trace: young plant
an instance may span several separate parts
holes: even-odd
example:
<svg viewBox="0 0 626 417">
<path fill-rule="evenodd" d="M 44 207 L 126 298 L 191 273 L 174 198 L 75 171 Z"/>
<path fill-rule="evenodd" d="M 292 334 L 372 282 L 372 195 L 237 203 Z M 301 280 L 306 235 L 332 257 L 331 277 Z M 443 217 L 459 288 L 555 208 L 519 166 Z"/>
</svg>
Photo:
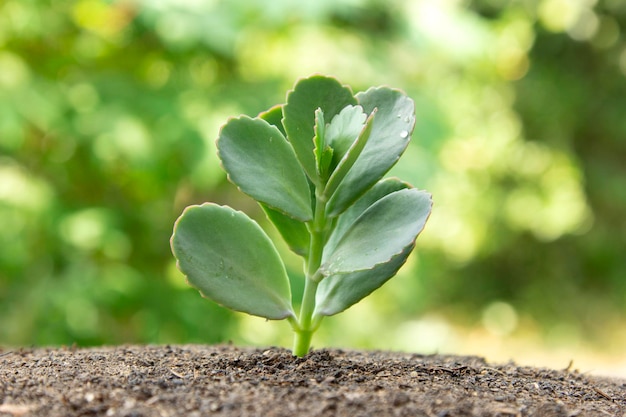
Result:
<svg viewBox="0 0 626 417">
<path fill-rule="evenodd" d="M 178 266 L 190 284 L 204 296 L 227 308 L 272 320 L 288 319 L 295 333 L 293 353 L 301 357 L 309 351 L 312 337 L 324 317 L 340 313 L 374 291 L 396 274 L 409 255 L 430 214 L 432 204 L 430 195 L 394 178 L 382 179 L 407 147 L 415 122 L 414 102 L 400 91 L 385 87 L 373 88 L 355 95 L 333 77 L 313 76 L 299 81 L 288 95 L 286 104 L 274 107 L 254 118 L 243 116 L 229 119 L 220 131 L 217 143 L 218 153 L 230 181 L 258 202 L 291 250 L 303 258 L 305 279 L 299 314 L 295 312 L 287 272 L 278 252 L 269 237 L 256 222 L 243 213 L 226 206 L 209 203 L 187 207 L 176 222 L 170 244 Z"/>
</svg>

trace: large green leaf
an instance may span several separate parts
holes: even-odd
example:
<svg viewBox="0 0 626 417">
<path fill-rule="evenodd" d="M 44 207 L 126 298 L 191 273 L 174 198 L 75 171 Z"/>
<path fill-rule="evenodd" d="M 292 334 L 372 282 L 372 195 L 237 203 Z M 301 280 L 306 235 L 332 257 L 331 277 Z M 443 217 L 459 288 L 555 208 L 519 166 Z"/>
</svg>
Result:
<svg viewBox="0 0 626 417">
<path fill-rule="evenodd" d="M 313 76 L 299 81 L 288 95 L 287 103 L 283 108 L 283 124 L 289 140 L 292 145 L 305 172 L 314 183 L 319 184 L 314 151 L 315 121 L 315 112 L 319 107 L 323 113 L 325 120 L 330 120 L 346 106 L 357 104 L 355 99 L 350 89 L 340 84 L 335 78 L 320 76 Z"/>
<path fill-rule="evenodd" d="M 406 148 L 415 124 L 415 107 L 413 101 L 400 91 L 384 87 L 370 89 L 355 96 L 368 115 L 377 109 L 369 139 L 362 153 L 330 199 L 327 206 L 327 214 L 332 217 L 340 214 L 366 191 L 382 178 L 385 174 L 397 161 Z"/>
<path fill-rule="evenodd" d="M 350 273 L 333 275 L 326 277 L 320 282 L 316 294 L 316 301 L 315 316 L 330 316 L 338 313 L 358 302 L 392 278 L 406 261 L 415 245 L 411 244 L 398 255 L 393 257 L 389 261 L 375 266 L 371 269 Z M 411 185 L 396 178 L 388 178 L 377 183 L 342 214 L 338 219 L 336 226 L 325 247 L 325 251 L 332 253 L 343 236 L 360 216 L 372 205 L 384 197 L 399 190 L 411 188 Z"/>
<path fill-rule="evenodd" d="M 414 244 L 411 244 L 398 255 L 386 262 L 375 266 L 374 268 L 352 273 L 344 274 L 332 275 L 323 279 L 318 286 L 316 294 L 316 304 L 314 316 L 329 316 L 339 313 L 343 311 L 367 296 L 386 282 L 395 275 L 405 262 L 413 249 Z"/>
<path fill-rule="evenodd" d="M 357 218 L 339 240 L 335 248 L 326 256 L 320 270 L 324 276 L 350 273 L 370 269 L 380 264 L 387 262 L 400 253 L 414 241 L 423 228 L 431 210 L 432 202 L 428 193 L 414 189 L 404 189 L 392 193 L 385 196 L 369 207 Z"/>
<path fill-rule="evenodd" d="M 190 285 L 199 290 L 203 296 L 231 309 L 270 319 L 283 319 L 294 315 L 291 305 L 291 294 L 289 282 L 284 266 L 277 251 L 269 238 L 257 223 L 244 214 L 229 207 L 207 203 L 200 206 L 191 206 L 186 209 L 176 222 L 171 240 L 172 251 L 177 259 L 177 266 L 186 277 Z"/>
<path fill-rule="evenodd" d="M 242 116 L 228 120 L 221 130 L 217 143 L 219 155 L 230 180 L 244 192 L 258 201 L 263 203 L 301 221 L 309 221 L 312 217 L 311 198 L 307 179 L 299 164 L 293 149 L 278 128 L 261 119 Z"/>
<path fill-rule="evenodd" d="M 372 205 L 387 195 L 399 190 L 412 188 L 411 185 L 394 177 L 391 177 L 378 182 L 351 206 L 345 212 L 340 215 L 332 233 L 327 242 L 324 249 L 324 253 L 328 255 L 333 252 L 339 242 L 345 233 L 362 214 L 366 210 Z"/>
</svg>

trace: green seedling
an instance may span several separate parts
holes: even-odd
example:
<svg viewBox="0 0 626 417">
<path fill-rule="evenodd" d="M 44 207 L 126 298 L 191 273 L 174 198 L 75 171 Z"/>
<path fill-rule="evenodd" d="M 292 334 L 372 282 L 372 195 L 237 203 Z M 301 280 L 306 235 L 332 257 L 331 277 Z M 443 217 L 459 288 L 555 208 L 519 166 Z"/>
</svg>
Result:
<svg viewBox="0 0 626 417">
<path fill-rule="evenodd" d="M 299 81 L 287 96 L 287 103 L 274 107 L 254 118 L 243 116 L 229 119 L 220 132 L 217 141 L 218 153 L 229 179 L 243 192 L 256 200 L 291 250 L 303 259 L 305 279 L 304 290 L 296 313 L 285 266 L 272 241 L 260 226 L 244 213 L 225 206 L 209 203 L 187 207 L 176 222 L 171 244 L 178 266 L 191 286 L 199 290 L 202 295 L 227 308 L 272 320 L 287 319 L 295 333 L 293 353 L 302 357 L 309 351 L 312 337 L 324 317 L 339 313 L 361 300 L 394 276 L 407 259 L 431 212 L 432 202 L 429 194 L 395 178 L 382 179 L 408 146 L 415 122 L 414 102 L 401 91 L 385 87 L 374 88 L 355 94 L 332 77 L 314 76 Z"/>
</svg>

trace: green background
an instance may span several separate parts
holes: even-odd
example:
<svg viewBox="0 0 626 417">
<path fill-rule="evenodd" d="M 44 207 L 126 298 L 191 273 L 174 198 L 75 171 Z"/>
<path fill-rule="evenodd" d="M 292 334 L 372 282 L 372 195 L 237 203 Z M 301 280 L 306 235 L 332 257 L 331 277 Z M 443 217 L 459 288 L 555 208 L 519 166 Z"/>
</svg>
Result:
<svg viewBox="0 0 626 417">
<path fill-rule="evenodd" d="M 400 88 L 417 102 L 417 124 L 410 147 L 392 173 L 433 194 L 436 205 L 411 259 L 397 277 L 347 313 L 326 320 L 313 345 L 460 352 L 473 340 L 531 340 L 543 346 L 573 346 L 617 353 L 626 341 L 626 3 L 619 0 L 475 0 L 353 0 L 293 1 L 206 0 L 66 1 L 5 0 L 0 3 L 0 345 L 25 345 L 217 342 L 290 345 L 290 327 L 229 312 L 201 298 L 178 273 L 168 245 L 173 223 L 186 205 L 212 201 L 246 211 L 274 235 L 256 204 L 227 182 L 216 155 L 214 141 L 221 125 L 231 116 L 254 115 L 283 100 L 297 79 L 317 73 L 336 76 L 357 93 L 377 84 Z M 301 290 L 301 264 L 283 246 L 296 294 Z"/>
</svg>

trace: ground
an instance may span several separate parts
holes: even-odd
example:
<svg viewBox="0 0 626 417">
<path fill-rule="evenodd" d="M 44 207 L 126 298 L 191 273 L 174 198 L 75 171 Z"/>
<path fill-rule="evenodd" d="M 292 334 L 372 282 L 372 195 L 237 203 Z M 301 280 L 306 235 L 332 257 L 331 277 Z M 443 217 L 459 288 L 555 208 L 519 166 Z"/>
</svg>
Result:
<svg viewBox="0 0 626 417">
<path fill-rule="evenodd" d="M 277 348 L 257 349 L 236 347 L 228 345 L 212 346 L 185 345 L 181 346 L 124 346 L 81 349 L 64 348 L 0 349 L 0 417 L 29 416 L 65 417 L 78 416 L 162 417 L 173 416 L 299 416 L 405 416 L 409 417 L 530 416 L 562 417 L 571 416 L 626 416 L 626 381 L 597 378 L 581 374 L 572 369 L 555 370 L 520 367 L 513 364 L 493 365 L 478 357 L 468 357 L 408 354 L 371 351 L 316 350 L 303 358 L 294 358 L 288 350 Z"/>
</svg>

